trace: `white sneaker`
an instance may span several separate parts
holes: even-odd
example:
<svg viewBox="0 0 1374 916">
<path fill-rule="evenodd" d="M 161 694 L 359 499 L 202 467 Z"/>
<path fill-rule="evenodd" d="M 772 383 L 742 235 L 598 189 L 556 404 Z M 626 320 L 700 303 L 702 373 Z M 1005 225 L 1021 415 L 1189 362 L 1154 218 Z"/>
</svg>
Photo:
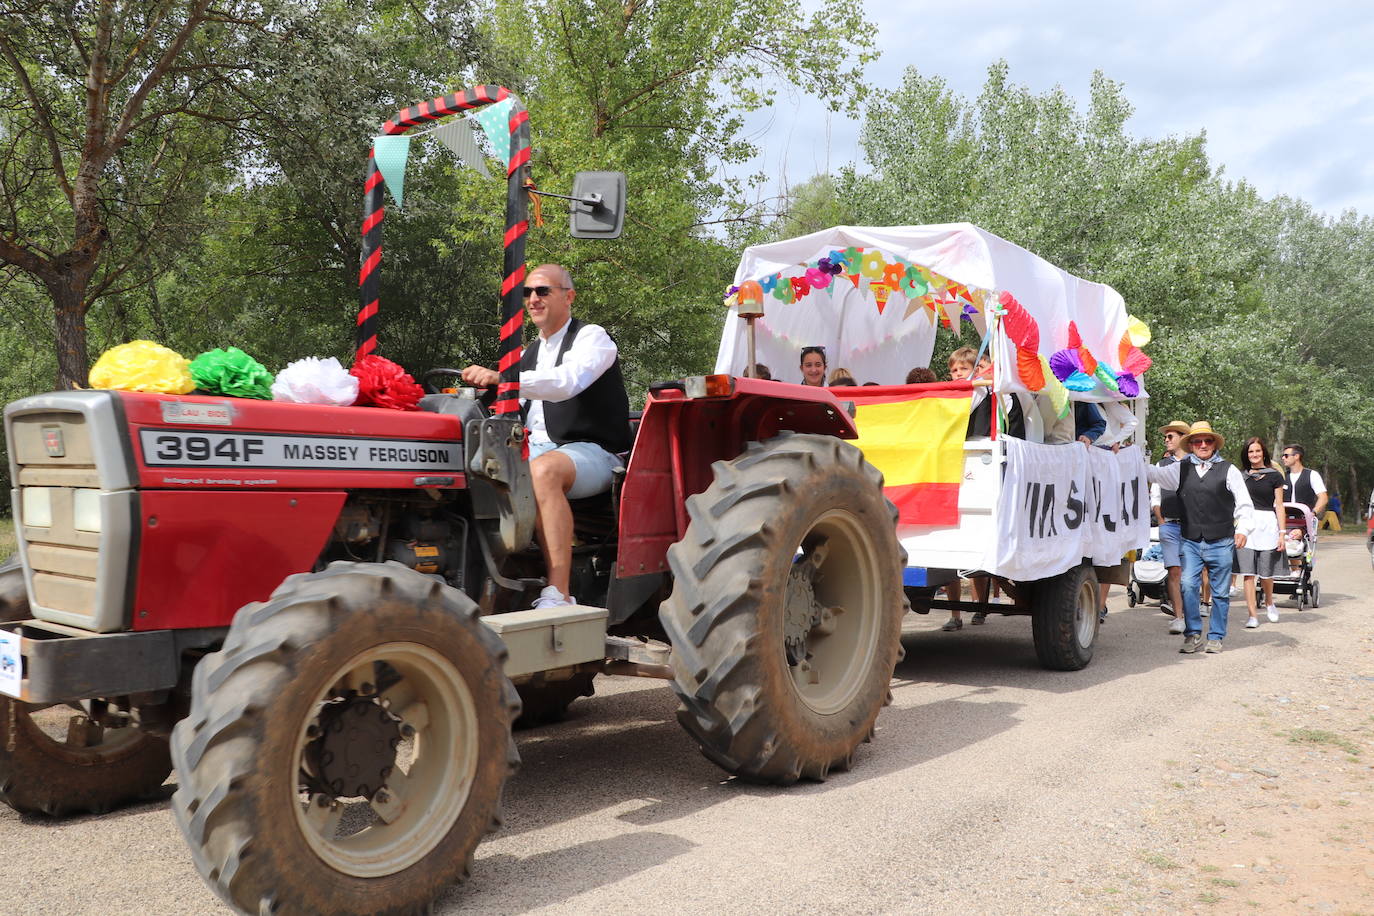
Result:
<svg viewBox="0 0 1374 916">
<path fill-rule="evenodd" d="M 1267 618 L 1271 623 L 1275 623 L 1279 622 L 1279 614 L 1275 605 L 1271 603 L 1266 607 L 1267 614 Z"/>
<path fill-rule="evenodd" d="M 543 609 L 575 605 L 575 597 L 563 595 L 556 587 L 546 586 L 541 592 L 538 598 L 533 605 L 533 609 Z"/>
<path fill-rule="evenodd" d="M 1234 586 L 1229 590 L 1230 597 L 1238 597 L 1242 595 L 1242 590 L 1241 586 Z"/>
<path fill-rule="evenodd" d="M 1185 621 L 1181 618 L 1175 618 L 1168 629 L 1171 634 L 1182 634 L 1185 630 Z"/>
<path fill-rule="evenodd" d="M 1259 622 L 1256 617 L 1251 616 L 1247 620 L 1244 628 L 1258 628 Z"/>
<path fill-rule="evenodd" d="M 1210 616 L 1211 604 L 1207 602 L 1202 602 L 1200 605 L 1200 614 L 1202 617 L 1206 617 Z"/>
</svg>

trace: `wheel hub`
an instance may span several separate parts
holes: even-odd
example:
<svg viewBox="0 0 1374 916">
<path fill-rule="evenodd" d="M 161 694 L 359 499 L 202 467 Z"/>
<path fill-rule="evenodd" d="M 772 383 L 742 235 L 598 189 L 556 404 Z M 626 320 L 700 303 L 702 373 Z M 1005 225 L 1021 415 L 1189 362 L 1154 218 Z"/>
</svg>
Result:
<svg viewBox="0 0 1374 916">
<path fill-rule="evenodd" d="M 787 581 L 784 631 L 784 646 L 789 665 L 795 667 L 806 661 L 809 656 L 808 643 L 812 633 L 829 625 L 833 620 L 833 612 L 818 601 L 815 595 L 815 584 L 819 577 L 819 568 L 825 560 L 826 548 L 824 542 L 813 545 L 794 561 Z"/>
<path fill-rule="evenodd" d="M 306 748 L 306 758 L 321 783 L 336 798 L 366 797 L 370 799 L 384 785 L 395 769 L 397 750 L 402 740 L 401 721 L 374 699 L 354 697 L 343 702 L 325 704 L 319 715 L 318 734 Z"/>
</svg>

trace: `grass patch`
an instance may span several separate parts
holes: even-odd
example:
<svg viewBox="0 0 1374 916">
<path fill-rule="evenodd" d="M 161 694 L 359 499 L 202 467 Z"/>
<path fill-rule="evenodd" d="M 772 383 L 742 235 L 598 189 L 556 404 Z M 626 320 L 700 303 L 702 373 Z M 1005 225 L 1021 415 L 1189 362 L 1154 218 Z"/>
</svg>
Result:
<svg viewBox="0 0 1374 916">
<path fill-rule="evenodd" d="M 1216 873 L 1221 871 L 1220 866 L 1210 865 L 1199 866 L 1199 870 L 1205 873 Z"/>
<path fill-rule="evenodd" d="M 1177 862 L 1164 854 L 1158 853 L 1146 852 L 1141 854 L 1141 858 L 1145 863 L 1164 870 L 1175 870 L 1183 867 Z"/>
<path fill-rule="evenodd" d="M 1240 882 L 1234 879 L 1214 877 L 1209 880 L 1214 885 L 1231 888 L 1240 887 Z"/>
<path fill-rule="evenodd" d="M 1306 728 L 1297 728 L 1290 731 L 1288 736 L 1291 744 L 1326 745 L 1337 747 L 1353 757 L 1357 757 L 1362 752 L 1358 745 L 1346 738 L 1338 734 L 1327 730 Z"/>
<path fill-rule="evenodd" d="M 7 558 L 16 551 L 17 543 L 14 533 L 14 527 L 12 519 L 6 518 L 0 518 L 0 560 Z"/>
<path fill-rule="evenodd" d="M 1212 892 L 1203 892 L 1198 895 L 1198 901 L 1207 904 L 1215 904 L 1222 901 L 1222 897 L 1219 895 Z"/>
</svg>

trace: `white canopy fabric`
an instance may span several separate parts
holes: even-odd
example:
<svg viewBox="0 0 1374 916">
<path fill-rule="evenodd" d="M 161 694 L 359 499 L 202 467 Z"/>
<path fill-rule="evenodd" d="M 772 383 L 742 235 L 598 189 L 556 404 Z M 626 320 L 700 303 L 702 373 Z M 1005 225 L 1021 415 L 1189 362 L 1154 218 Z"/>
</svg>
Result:
<svg viewBox="0 0 1374 916">
<path fill-rule="evenodd" d="M 956 330 L 967 319 L 982 338 L 1000 297 L 1008 292 L 1024 311 L 1017 322 L 1004 315 L 990 344 L 997 366 L 994 385 L 998 391 L 1039 392 L 1032 363 L 1040 365 L 1049 386 L 1058 386 L 1048 360 L 1064 351 L 1089 369 L 1069 385 L 1068 398 L 1106 402 L 1123 398 L 1112 380 L 1125 370 L 1130 376 L 1122 391 L 1144 398 L 1144 385 L 1135 377 L 1149 362 L 1137 348 L 1128 358 L 1130 320 L 1121 296 L 1111 287 L 1077 278 L 1011 242 L 964 222 L 941 225 L 875 228 L 840 226 L 792 239 L 745 249 L 734 282 L 761 281 L 765 315 L 756 321 L 756 354 L 778 380 L 800 382 L 799 355 L 804 346 L 824 346 L 830 369 L 845 367 L 861 383 L 902 384 L 910 368 L 929 365 L 937 330 L 943 323 Z M 732 306 L 725 323 L 714 371 L 740 375 L 747 365 L 746 323 Z M 1078 332 L 1080 348 L 1070 348 L 1070 322 Z M 1093 361 L 1110 370 L 1092 373 Z M 1039 337 L 1032 349 L 1028 326 Z M 979 340 L 968 334 L 968 343 L 976 348 Z"/>
</svg>

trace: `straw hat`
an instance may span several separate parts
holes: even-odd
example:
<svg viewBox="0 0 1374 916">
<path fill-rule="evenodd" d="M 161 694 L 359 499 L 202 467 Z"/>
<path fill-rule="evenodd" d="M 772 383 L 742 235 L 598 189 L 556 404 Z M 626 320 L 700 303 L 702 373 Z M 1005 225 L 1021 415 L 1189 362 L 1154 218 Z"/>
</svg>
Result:
<svg viewBox="0 0 1374 916">
<path fill-rule="evenodd" d="M 1191 447 L 1192 439 L 1198 436 L 1210 436 L 1216 440 L 1216 448 L 1219 452 L 1224 446 L 1224 437 L 1213 429 L 1209 421 L 1195 421 L 1188 430 L 1183 440 L 1183 444 L 1187 447 Z"/>
<path fill-rule="evenodd" d="M 1186 437 L 1190 430 L 1189 424 L 1180 420 L 1174 420 L 1164 426 L 1160 427 L 1158 431 L 1162 434 L 1169 432 L 1176 432 Z"/>
</svg>

